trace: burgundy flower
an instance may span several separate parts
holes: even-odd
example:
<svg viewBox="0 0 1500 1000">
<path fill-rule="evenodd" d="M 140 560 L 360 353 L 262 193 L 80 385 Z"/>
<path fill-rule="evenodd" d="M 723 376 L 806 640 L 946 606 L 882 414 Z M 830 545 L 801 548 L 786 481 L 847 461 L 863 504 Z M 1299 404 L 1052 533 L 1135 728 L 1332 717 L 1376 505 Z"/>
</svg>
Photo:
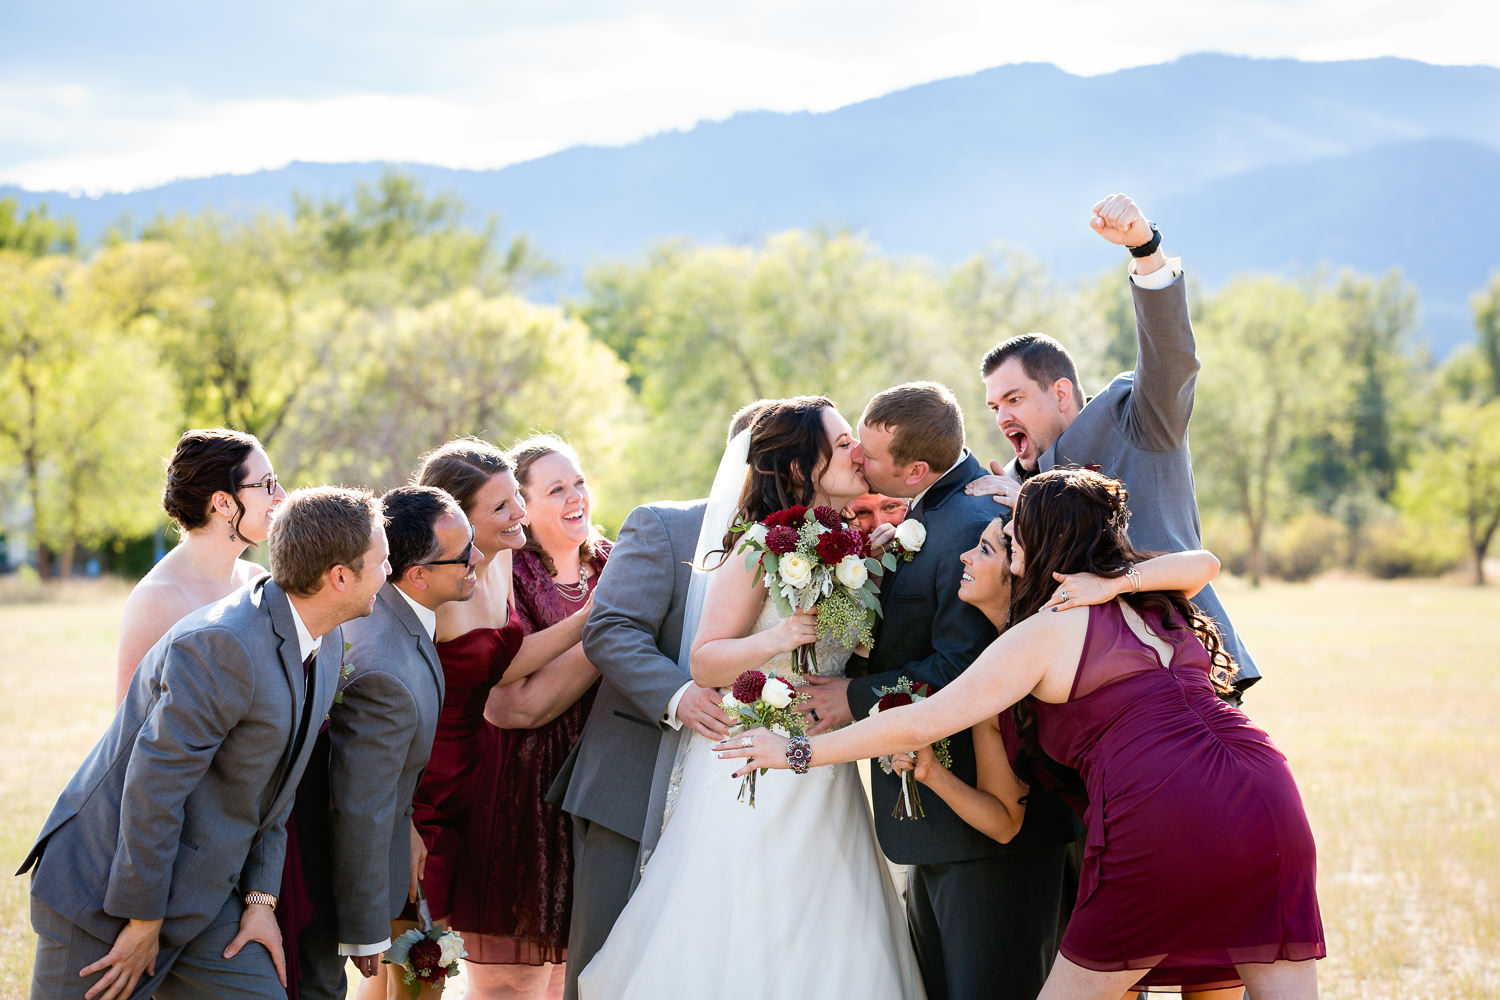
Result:
<svg viewBox="0 0 1500 1000">
<path fill-rule="evenodd" d="M 857 555 L 861 558 L 869 557 L 871 550 L 869 536 L 864 532 L 854 528 L 843 529 L 851 544 L 850 552 Z"/>
<path fill-rule="evenodd" d="M 441 954 L 441 946 L 434 940 L 427 938 L 412 944 L 408 954 L 408 960 L 418 977 L 428 982 L 436 982 L 446 978 L 446 971 L 440 968 Z"/>
<path fill-rule="evenodd" d="M 913 686 L 913 695 L 924 698 L 932 696 L 933 690 L 931 685 L 925 682 L 919 682 Z"/>
<path fill-rule="evenodd" d="M 827 565 L 836 565 L 847 555 L 854 550 L 851 546 L 851 541 L 844 531 L 828 531 L 818 536 L 815 545 L 820 561 Z"/>
<path fill-rule="evenodd" d="M 882 695 L 878 703 L 879 710 L 883 711 L 912 704 L 913 700 L 912 696 L 904 692 L 896 691 Z"/>
<path fill-rule="evenodd" d="M 764 544 L 769 551 L 779 555 L 784 555 L 795 550 L 798 544 L 799 536 L 796 529 L 785 525 L 779 525 L 769 529 Z"/>
<path fill-rule="evenodd" d="M 814 508 L 813 514 L 817 521 L 823 526 L 830 529 L 842 529 L 842 521 L 835 509 L 826 505 L 821 505 Z"/>
<path fill-rule="evenodd" d="M 744 672 L 736 679 L 732 687 L 732 695 L 735 699 L 743 704 L 749 705 L 759 700 L 767 679 L 766 675 L 762 671 L 752 669 Z"/>
</svg>

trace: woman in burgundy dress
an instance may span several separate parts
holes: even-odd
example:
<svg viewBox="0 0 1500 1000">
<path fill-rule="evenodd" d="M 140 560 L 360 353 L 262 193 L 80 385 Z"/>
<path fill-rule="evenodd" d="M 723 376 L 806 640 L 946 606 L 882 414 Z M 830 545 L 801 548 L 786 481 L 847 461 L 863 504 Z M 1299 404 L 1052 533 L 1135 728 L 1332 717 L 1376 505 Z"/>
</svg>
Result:
<svg viewBox="0 0 1500 1000">
<path fill-rule="evenodd" d="M 413 805 L 413 862 L 434 921 L 448 921 L 455 904 L 455 888 L 468 851 L 473 847 L 470 830 L 475 804 L 486 788 L 475 774 L 485 756 L 487 725 L 484 720 L 485 704 L 495 686 L 519 683 L 541 669 L 550 674 L 549 664 L 563 650 L 579 641 L 581 616 L 527 639 L 511 602 L 512 554 L 524 544 L 526 509 L 510 460 L 496 447 L 476 438 L 459 438 L 424 456 L 416 477 L 420 484 L 444 489 L 462 506 L 474 529 L 474 543 L 482 555 L 473 596 L 466 602 L 451 602 L 438 610 L 436 644 L 445 678 L 445 697 L 429 762 L 415 794 Z M 381 972 L 361 985 L 359 1000 L 405 995 L 405 987 Z M 415 921 L 415 908 L 402 916 Z"/>
<path fill-rule="evenodd" d="M 1087 786 L 1086 847 L 1078 898 L 1042 1000 L 1117 1000 L 1127 988 L 1167 986 L 1201 989 L 1246 985 L 1253 1000 L 1316 997 L 1315 959 L 1326 953 L 1316 895 L 1314 842 L 1290 768 L 1264 731 L 1217 696 L 1232 666 L 1211 624 L 1178 591 L 1131 590 L 1106 603 L 1038 614 L 1056 590 L 1056 574 L 1085 573 L 1130 579 L 1139 556 L 1126 540 L 1125 490 L 1118 482 L 1088 470 L 1054 469 L 1025 483 L 1011 524 L 1013 588 L 1009 629 L 953 683 L 929 699 L 810 740 L 812 765 L 904 751 L 994 715 L 1030 695 L 1019 734 L 1023 747 L 1078 770 Z M 788 767 L 788 741 L 764 731 L 720 744 L 725 757 L 748 758 L 740 767 Z"/>
<path fill-rule="evenodd" d="M 488 996 L 541 996 L 561 989 L 571 902 L 571 828 L 563 810 L 542 800 L 577 739 L 590 706 L 597 675 L 577 644 L 568 649 L 549 670 L 491 693 L 485 717 L 497 727 L 488 730 L 485 761 L 476 780 L 487 793 L 476 803 L 471 842 L 451 923 L 464 933 L 471 969 L 483 964 Z M 526 546 L 514 555 L 513 578 L 517 619 L 528 636 L 581 614 L 607 558 L 610 544 L 591 526 L 591 495 L 574 449 L 556 437 L 540 436 L 519 443 L 509 451 L 529 514 Z"/>
</svg>

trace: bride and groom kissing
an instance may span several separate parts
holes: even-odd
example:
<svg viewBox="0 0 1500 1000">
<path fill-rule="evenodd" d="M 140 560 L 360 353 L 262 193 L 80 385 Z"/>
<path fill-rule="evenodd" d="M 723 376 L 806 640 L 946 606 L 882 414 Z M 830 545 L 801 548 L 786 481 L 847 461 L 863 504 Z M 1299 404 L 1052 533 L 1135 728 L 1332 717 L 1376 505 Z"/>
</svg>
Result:
<svg viewBox="0 0 1500 1000">
<path fill-rule="evenodd" d="M 900 778 L 872 767 L 873 822 L 854 764 L 819 769 L 815 781 L 773 771 L 762 776 L 755 810 L 737 801 L 739 781 L 711 749 L 729 730 L 718 692 L 747 668 L 792 673 L 792 651 L 816 637 L 812 615 L 781 616 L 740 556 L 733 526 L 797 504 L 842 507 L 867 491 L 912 498 L 908 516 L 926 527 L 926 544 L 879 582 L 883 616 L 867 659 L 823 640 L 801 704 L 812 734 L 868 714 L 885 688 L 903 678 L 940 688 L 957 677 L 997 635 L 987 617 L 957 597 L 963 569 L 959 559 L 996 515 L 990 497 L 966 495 L 965 486 L 986 472 L 965 447 L 962 410 L 948 388 L 920 381 L 881 391 L 863 410 L 857 435 L 827 398 L 803 397 L 754 403 L 738 414 L 708 500 L 644 505 L 626 518 L 583 634 L 585 649 L 604 681 L 573 756 L 552 790 L 575 824 L 575 899 L 569 938 L 567 997 L 657 997 L 724 989 L 740 996 L 1035 997 L 1056 951 L 1071 821 L 1033 798 L 1022 832 L 1004 845 L 972 829 L 934 795 L 919 820 L 895 818 Z M 954 775 L 974 784 L 976 764 L 969 736 L 961 732 L 950 741 Z M 911 867 L 903 916 L 884 859 Z"/>
</svg>

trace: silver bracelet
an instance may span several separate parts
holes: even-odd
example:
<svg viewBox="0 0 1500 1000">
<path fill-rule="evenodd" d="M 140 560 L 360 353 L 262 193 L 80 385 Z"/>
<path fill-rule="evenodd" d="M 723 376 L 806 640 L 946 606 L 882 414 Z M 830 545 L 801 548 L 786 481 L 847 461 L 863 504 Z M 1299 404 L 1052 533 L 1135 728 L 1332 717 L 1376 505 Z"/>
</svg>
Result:
<svg viewBox="0 0 1500 1000">
<path fill-rule="evenodd" d="M 1130 584 L 1131 593 L 1139 593 L 1141 586 L 1141 575 L 1135 564 L 1128 564 L 1125 575 Z"/>
<path fill-rule="evenodd" d="M 791 769 L 795 774 L 806 774 L 811 764 L 812 753 L 809 740 L 804 734 L 791 737 L 786 750 L 786 756 Z"/>
</svg>

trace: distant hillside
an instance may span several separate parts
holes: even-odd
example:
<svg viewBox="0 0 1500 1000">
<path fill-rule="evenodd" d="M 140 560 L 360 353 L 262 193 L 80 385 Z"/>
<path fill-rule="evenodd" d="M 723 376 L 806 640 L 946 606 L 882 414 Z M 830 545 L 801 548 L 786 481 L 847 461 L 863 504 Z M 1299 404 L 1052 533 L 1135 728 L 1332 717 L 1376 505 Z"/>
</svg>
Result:
<svg viewBox="0 0 1500 1000">
<path fill-rule="evenodd" d="M 495 171 L 466 171 L 400 164 L 433 187 L 458 193 L 479 216 L 500 212 L 506 232 L 524 232 L 563 268 L 562 287 L 575 288 L 590 261 L 632 255 L 663 236 L 743 243 L 786 228 L 825 224 L 863 230 L 890 252 L 924 254 L 945 263 L 1000 244 L 1028 250 L 1065 275 L 1093 274 L 1118 261 L 1085 227 L 1088 205 L 1108 191 L 1129 191 L 1160 222 L 1170 249 L 1213 285 L 1244 268 L 1290 272 L 1321 264 L 1375 272 L 1399 266 L 1421 288 L 1425 325 L 1440 355 L 1472 336 L 1468 297 L 1500 263 L 1495 237 L 1500 219 L 1500 69 L 1436 66 L 1396 59 L 1319 63 L 1204 55 L 1095 77 L 1076 77 L 1042 64 L 1011 65 L 909 89 L 822 114 L 746 113 L 613 148 L 578 147 Z M 280 170 L 176 182 L 155 189 L 92 199 L 0 189 L 77 219 L 86 239 L 123 214 L 142 222 L 158 213 L 214 208 L 235 215 L 289 207 L 291 192 L 334 194 L 377 176 L 386 164 L 292 164 Z"/>
</svg>

